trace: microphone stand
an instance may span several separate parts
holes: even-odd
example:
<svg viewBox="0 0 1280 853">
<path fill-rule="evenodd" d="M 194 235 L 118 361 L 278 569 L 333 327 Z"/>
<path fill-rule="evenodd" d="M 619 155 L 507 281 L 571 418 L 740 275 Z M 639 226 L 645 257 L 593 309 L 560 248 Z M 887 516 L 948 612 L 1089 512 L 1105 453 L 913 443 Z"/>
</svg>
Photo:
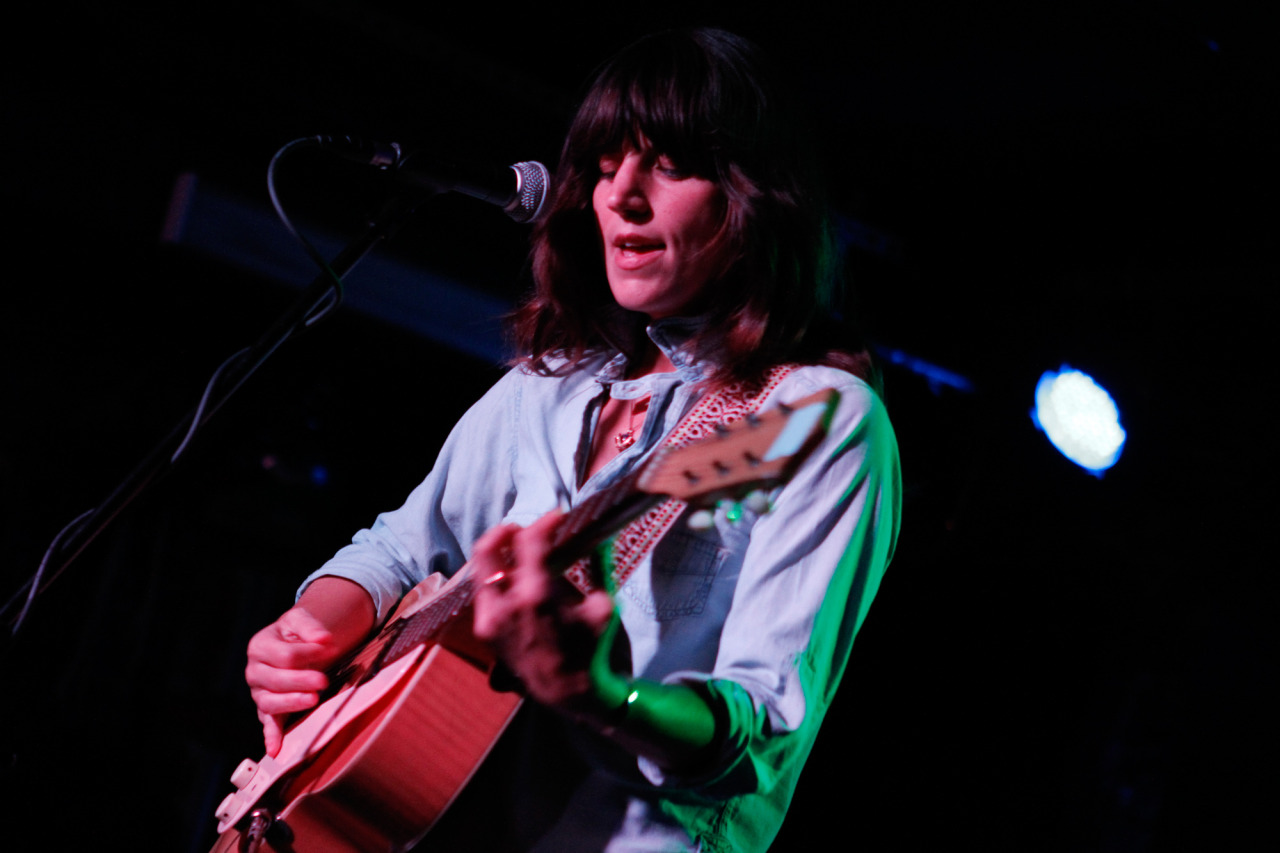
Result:
<svg viewBox="0 0 1280 853">
<path fill-rule="evenodd" d="M 337 285 L 346 274 L 374 248 L 395 233 L 425 197 L 420 193 L 406 193 L 390 200 L 363 234 L 350 243 L 329 265 L 333 275 L 323 273 L 315 278 L 299 298 L 252 346 L 220 368 L 205 390 L 205 398 L 185 416 L 162 442 L 94 509 L 64 530 L 50 547 L 43 570 L 36 573 L 0 608 L 0 614 L 5 614 L 19 601 L 29 596 L 33 585 L 39 585 L 34 595 L 42 593 L 110 523 L 115 517 L 150 486 L 174 467 L 195 434 L 277 349 L 328 310 L 332 310 L 342 297 Z M 9 619 L 10 639 L 18 633 L 23 615 Z"/>
</svg>

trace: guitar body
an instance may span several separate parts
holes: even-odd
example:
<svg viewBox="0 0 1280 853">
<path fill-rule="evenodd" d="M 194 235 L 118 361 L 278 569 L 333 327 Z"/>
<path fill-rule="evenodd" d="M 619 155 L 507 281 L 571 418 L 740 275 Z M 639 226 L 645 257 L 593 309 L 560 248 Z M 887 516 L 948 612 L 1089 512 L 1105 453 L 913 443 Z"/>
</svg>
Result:
<svg viewBox="0 0 1280 853">
<path fill-rule="evenodd" d="M 478 768 L 519 707 L 520 696 L 491 689 L 487 667 L 436 642 L 398 660 L 367 681 L 343 688 L 287 732 L 278 758 L 263 758 L 219 810 L 221 835 L 212 850 L 216 853 L 255 849 L 248 838 L 253 809 L 270 809 L 274 826 L 256 849 L 278 853 L 347 853 L 402 850 L 414 844 L 437 821 Z M 386 640 L 380 635 L 356 659 L 371 658 Z"/>
</svg>

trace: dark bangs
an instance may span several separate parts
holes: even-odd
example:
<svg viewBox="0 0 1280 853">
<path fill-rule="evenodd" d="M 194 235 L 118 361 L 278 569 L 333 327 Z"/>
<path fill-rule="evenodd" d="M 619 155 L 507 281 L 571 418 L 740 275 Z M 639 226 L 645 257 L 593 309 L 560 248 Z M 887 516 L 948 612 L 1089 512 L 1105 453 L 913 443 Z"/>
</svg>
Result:
<svg viewBox="0 0 1280 853">
<path fill-rule="evenodd" d="M 745 105 L 761 100 L 754 82 L 730 72 L 744 63 L 745 44 L 712 31 L 698 31 L 683 39 L 652 35 L 605 66 L 585 99 L 570 130 L 564 162 L 587 174 L 597 170 L 599 155 L 617 150 L 628 142 L 639 147 L 642 137 L 682 168 L 722 183 L 728 179 L 728 162 L 743 164 L 756 137 L 752 127 L 759 112 Z"/>
</svg>

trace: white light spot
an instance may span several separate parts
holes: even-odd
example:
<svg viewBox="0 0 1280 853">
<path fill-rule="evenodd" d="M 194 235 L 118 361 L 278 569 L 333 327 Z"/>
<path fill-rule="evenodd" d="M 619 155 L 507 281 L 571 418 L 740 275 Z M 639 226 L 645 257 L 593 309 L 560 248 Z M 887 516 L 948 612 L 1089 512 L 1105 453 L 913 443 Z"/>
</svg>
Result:
<svg viewBox="0 0 1280 853">
<path fill-rule="evenodd" d="M 1126 439 L 1126 433 L 1120 424 L 1118 410 L 1112 397 L 1088 375 L 1064 365 L 1059 373 L 1048 371 L 1040 378 L 1035 391 L 1035 407 L 1032 416 L 1037 426 L 1044 431 L 1052 444 L 1069 459 L 1098 476 L 1118 460 Z"/>
</svg>

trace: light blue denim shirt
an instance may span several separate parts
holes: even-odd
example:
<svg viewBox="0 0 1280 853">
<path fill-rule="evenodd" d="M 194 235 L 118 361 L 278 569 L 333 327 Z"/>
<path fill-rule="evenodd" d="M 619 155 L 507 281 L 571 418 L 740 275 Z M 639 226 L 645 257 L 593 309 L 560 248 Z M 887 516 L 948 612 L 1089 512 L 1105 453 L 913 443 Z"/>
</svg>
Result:
<svg viewBox="0 0 1280 853">
<path fill-rule="evenodd" d="M 765 402 L 764 410 L 834 387 L 842 396 L 828 434 L 763 516 L 746 510 L 733 521 L 720 509 L 710 530 L 696 531 L 678 521 L 617 592 L 615 602 L 630 643 L 634 675 L 665 682 L 705 681 L 730 726 L 719 762 L 701 778 L 673 778 L 641 758 L 628 779 L 604 769 L 576 795 L 559 827 L 536 850 L 572 850 L 766 850 L 781 823 L 799 774 L 847 661 L 849 651 L 893 552 L 899 522 L 900 482 L 896 441 L 881 401 L 863 381 L 833 367 L 801 367 L 789 374 Z M 355 581 L 371 592 L 381 620 L 407 590 L 434 571 L 452 574 L 468 560 L 474 540 L 500 522 L 528 524 L 566 500 L 574 504 L 628 473 L 649 457 L 697 400 L 704 368 L 682 349 L 688 321 L 666 320 L 649 327 L 650 335 L 677 370 L 625 381 L 625 360 L 602 356 L 566 375 L 551 378 L 513 369 L 465 414 L 443 446 L 433 470 L 400 509 L 383 514 L 312 576 L 335 575 Z M 599 409 L 605 398 L 634 399 L 652 397 L 639 440 L 579 486 Z"/>
</svg>

